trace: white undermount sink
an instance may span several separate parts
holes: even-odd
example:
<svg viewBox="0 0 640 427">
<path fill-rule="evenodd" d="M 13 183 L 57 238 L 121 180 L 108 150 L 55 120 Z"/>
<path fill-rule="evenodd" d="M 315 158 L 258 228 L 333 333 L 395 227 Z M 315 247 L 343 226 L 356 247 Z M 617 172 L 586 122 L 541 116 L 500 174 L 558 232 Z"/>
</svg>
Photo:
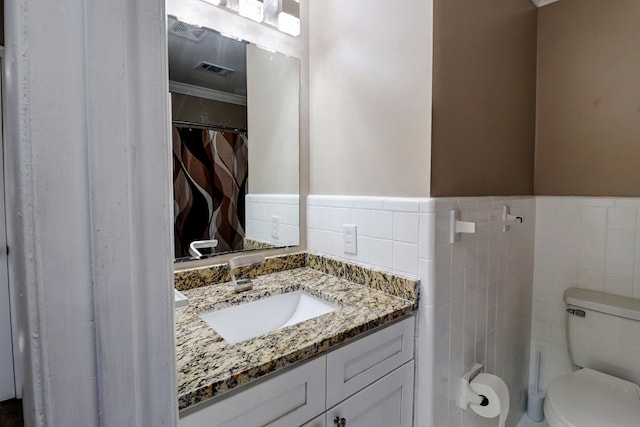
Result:
<svg viewBox="0 0 640 427">
<path fill-rule="evenodd" d="M 328 302 L 302 291 L 297 291 L 267 297 L 258 300 L 218 310 L 200 314 L 201 318 L 205 321 L 230 344 L 240 342 L 273 331 L 311 319 L 336 310 L 338 306 Z"/>
</svg>

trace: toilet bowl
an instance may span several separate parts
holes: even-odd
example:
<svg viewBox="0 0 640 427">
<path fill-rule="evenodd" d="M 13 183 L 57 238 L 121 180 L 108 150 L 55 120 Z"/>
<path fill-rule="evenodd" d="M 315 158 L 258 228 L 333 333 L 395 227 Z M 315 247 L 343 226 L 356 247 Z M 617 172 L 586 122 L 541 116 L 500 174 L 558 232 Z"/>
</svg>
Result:
<svg viewBox="0 0 640 427">
<path fill-rule="evenodd" d="M 640 427 L 640 350 L 640 300 L 598 292 L 574 288 L 565 290 L 567 342 L 570 358 L 578 370 L 555 379 L 548 388 L 544 406 L 544 413 L 550 427 Z"/>
<path fill-rule="evenodd" d="M 587 368 L 585 368 L 560 377 L 553 381 L 549 387 L 544 406 L 544 411 L 550 427 L 640 427 L 640 387 L 636 384 Z"/>
</svg>

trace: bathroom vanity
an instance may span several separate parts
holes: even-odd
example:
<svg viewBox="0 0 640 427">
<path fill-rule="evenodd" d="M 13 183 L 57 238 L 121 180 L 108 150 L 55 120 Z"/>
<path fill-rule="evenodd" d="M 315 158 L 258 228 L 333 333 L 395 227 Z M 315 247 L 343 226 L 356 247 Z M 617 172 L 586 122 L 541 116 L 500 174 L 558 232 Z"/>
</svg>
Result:
<svg viewBox="0 0 640 427">
<path fill-rule="evenodd" d="M 303 425 L 316 427 L 325 426 L 411 426 L 413 417 L 414 337 L 416 300 L 397 296 L 305 265 L 299 268 L 256 276 L 253 280 L 254 290 L 235 294 L 230 283 L 220 283 L 182 291 L 189 299 L 189 305 L 176 310 L 177 342 L 178 394 L 181 427 L 210 426 L 286 426 Z M 335 311 L 233 344 L 226 342 L 200 315 L 276 295 L 300 291 L 336 305 Z M 393 283 L 414 287 L 411 292 L 417 293 L 417 282 L 405 279 Z M 362 282 L 368 280 L 360 274 L 356 274 Z M 392 291 L 403 286 L 389 286 Z"/>
</svg>

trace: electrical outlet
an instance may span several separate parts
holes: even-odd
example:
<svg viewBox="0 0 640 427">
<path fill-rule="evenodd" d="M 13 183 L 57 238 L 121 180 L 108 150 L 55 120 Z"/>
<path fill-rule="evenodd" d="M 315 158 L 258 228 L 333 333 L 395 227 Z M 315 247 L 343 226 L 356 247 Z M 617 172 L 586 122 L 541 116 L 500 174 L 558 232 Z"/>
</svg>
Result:
<svg viewBox="0 0 640 427">
<path fill-rule="evenodd" d="M 354 224 L 343 224 L 344 251 L 345 254 L 357 254 L 357 226 Z"/>
<path fill-rule="evenodd" d="M 274 214 L 271 218 L 271 237 L 275 239 L 279 239 L 280 237 L 280 217 L 275 215 Z"/>
</svg>

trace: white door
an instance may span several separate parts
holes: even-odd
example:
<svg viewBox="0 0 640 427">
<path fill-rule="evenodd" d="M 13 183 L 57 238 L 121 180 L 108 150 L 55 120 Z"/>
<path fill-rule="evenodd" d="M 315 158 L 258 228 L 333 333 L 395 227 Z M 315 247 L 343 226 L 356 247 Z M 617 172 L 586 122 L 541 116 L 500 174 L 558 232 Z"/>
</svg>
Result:
<svg viewBox="0 0 640 427">
<path fill-rule="evenodd" d="M 411 427 L 413 422 L 413 386 L 414 362 L 410 361 L 333 408 L 327 412 L 326 427 Z"/>
<path fill-rule="evenodd" d="M 5 211 L 4 188 L 4 169 L 2 131 L 2 114 L 0 114 L 0 402 L 16 396 L 15 392 L 14 371 L 11 330 L 10 301 L 8 276 Z M 4 74 L 4 68 L 2 51 L 0 51 L 0 75 Z M 2 89 L 2 85 L 0 85 L 0 107 L 1 109 L 3 96 Z"/>
</svg>

